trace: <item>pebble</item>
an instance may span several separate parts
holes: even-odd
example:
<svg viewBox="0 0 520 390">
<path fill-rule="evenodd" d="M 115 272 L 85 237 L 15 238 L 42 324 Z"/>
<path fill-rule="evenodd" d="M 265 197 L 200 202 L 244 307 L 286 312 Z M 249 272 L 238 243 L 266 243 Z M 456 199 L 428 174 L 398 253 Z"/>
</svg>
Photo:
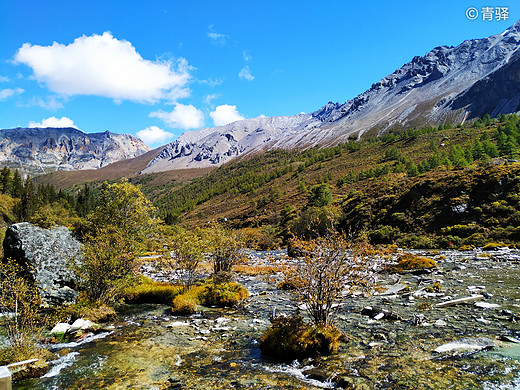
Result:
<svg viewBox="0 0 520 390">
<path fill-rule="evenodd" d="M 175 327 L 186 326 L 190 325 L 189 323 L 180 321 L 175 321 L 165 325 L 167 327 Z"/>
<path fill-rule="evenodd" d="M 474 305 L 476 307 L 484 309 L 495 309 L 500 308 L 500 305 L 486 302 L 475 302 Z"/>
<path fill-rule="evenodd" d="M 442 353 L 456 351 L 476 351 L 493 348 L 496 344 L 491 339 L 483 337 L 479 338 L 462 338 L 453 342 L 448 343 L 437 347 L 434 351 L 438 353 Z"/>
<path fill-rule="evenodd" d="M 492 322 L 489 320 L 487 320 L 482 317 L 479 318 L 475 320 L 477 321 L 484 324 L 489 324 Z"/>
<path fill-rule="evenodd" d="M 220 317 L 216 319 L 215 318 L 215 322 L 218 324 L 224 324 L 230 321 L 230 320 L 224 317 Z"/>
</svg>

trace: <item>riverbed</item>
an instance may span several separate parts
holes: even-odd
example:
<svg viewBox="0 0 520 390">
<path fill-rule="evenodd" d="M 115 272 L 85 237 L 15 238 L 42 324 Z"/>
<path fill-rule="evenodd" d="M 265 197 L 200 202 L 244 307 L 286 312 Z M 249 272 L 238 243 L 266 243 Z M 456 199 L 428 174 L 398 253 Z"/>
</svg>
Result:
<svg viewBox="0 0 520 390">
<path fill-rule="evenodd" d="M 43 377 L 14 384 L 13 389 L 304 389 L 331 388 L 382 389 L 520 389 L 520 252 L 503 248 L 492 252 L 472 251 L 414 251 L 434 259 L 440 268 L 429 273 L 379 274 L 377 291 L 368 296 L 347 297 L 339 306 L 335 324 L 346 334 L 338 352 L 333 356 L 283 364 L 261 356 L 258 340 L 270 323 L 269 318 L 275 307 L 278 314 L 292 314 L 297 307 L 290 292 L 278 290 L 279 275 L 240 275 L 237 279 L 249 289 L 251 295 L 242 307 L 230 309 L 204 308 L 192 317 L 172 316 L 166 305 L 124 305 L 119 308 L 119 319 L 104 331 L 80 343 L 48 346 L 57 354 L 50 372 Z M 283 253 L 249 252 L 251 265 L 272 264 L 279 265 L 285 261 Z M 481 347 L 449 350 L 450 343 L 464 344 L 477 339 L 492 344 Z M 481 296 L 469 302 L 440 307 L 436 304 L 473 296 Z M 445 344 L 449 351 L 439 352 L 434 351 Z"/>
</svg>

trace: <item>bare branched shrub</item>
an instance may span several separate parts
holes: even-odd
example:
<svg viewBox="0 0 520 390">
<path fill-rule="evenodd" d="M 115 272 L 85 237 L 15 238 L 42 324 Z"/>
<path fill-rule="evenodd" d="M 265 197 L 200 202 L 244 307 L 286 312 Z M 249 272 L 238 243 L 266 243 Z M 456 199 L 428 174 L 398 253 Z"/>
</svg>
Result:
<svg viewBox="0 0 520 390">
<path fill-rule="evenodd" d="M 235 232 L 225 228 L 219 225 L 215 225 L 209 230 L 207 235 L 209 250 L 209 255 L 212 262 L 214 276 L 219 277 L 230 274 L 233 266 L 237 263 L 241 256 L 243 247 L 242 241 Z"/>
<path fill-rule="evenodd" d="M 184 230 L 171 237 L 171 246 L 174 263 L 176 268 L 181 271 L 182 283 L 185 291 L 187 291 L 194 283 L 196 279 L 196 273 L 200 263 L 204 259 L 205 242 L 197 232 L 186 230 Z"/>
<path fill-rule="evenodd" d="M 341 302 L 345 296 L 357 290 L 368 290 L 375 280 L 375 265 L 361 254 L 365 251 L 363 245 L 352 245 L 342 234 L 335 233 L 324 237 L 319 237 L 311 241 L 305 241 L 297 238 L 293 239 L 292 245 L 299 249 L 299 258 L 296 266 L 292 267 L 286 277 L 293 285 L 299 301 L 304 304 L 309 315 L 315 325 L 330 325 L 337 308 L 337 304 Z"/>
</svg>

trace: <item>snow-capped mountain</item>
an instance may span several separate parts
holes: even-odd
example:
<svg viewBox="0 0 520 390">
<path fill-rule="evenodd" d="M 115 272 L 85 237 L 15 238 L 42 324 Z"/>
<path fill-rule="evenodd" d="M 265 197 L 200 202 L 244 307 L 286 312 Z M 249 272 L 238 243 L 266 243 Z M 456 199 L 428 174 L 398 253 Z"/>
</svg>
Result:
<svg viewBox="0 0 520 390">
<path fill-rule="evenodd" d="M 440 46 L 421 57 L 416 57 L 393 73 L 374 84 L 366 92 L 342 104 L 330 102 L 313 113 L 282 117 L 258 118 L 242 120 L 223 126 L 184 133 L 175 141 L 165 146 L 163 150 L 148 166 L 143 173 L 185 168 L 195 168 L 219 165 L 244 153 L 281 148 L 305 148 L 313 146 L 327 146 L 347 141 L 349 136 L 367 134 L 378 135 L 393 128 L 408 128 L 447 123 L 460 123 L 482 116 L 488 112 L 492 117 L 502 113 L 518 112 L 520 108 L 520 20 L 503 33 L 482 39 L 468 40 L 456 47 Z"/>
</svg>

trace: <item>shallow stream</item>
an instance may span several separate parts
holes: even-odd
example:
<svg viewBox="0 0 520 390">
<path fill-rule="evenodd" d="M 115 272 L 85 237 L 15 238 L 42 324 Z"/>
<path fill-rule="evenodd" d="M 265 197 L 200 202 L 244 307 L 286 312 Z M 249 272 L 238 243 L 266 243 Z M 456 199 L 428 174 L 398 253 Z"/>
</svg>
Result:
<svg viewBox="0 0 520 390">
<path fill-rule="evenodd" d="M 290 293 L 276 290 L 277 276 L 242 276 L 238 279 L 249 289 L 251 296 L 243 307 L 235 309 L 204 308 L 200 313 L 189 317 L 173 317 L 165 305 L 128 305 L 120 308 L 120 318 L 114 327 L 81 343 L 54 345 L 51 349 L 58 354 L 50 372 L 43 377 L 14 384 L 13 389 L 301 389 L 332 388 L 383 389 L 520 389 L 520 252 L 503 249 L 495 252 L 465 251 L 420 252 L 437 260 L 440 269 L 428 274 L 380 275 L 380 292 L 369 297 L 351 297 L 344 301 L 339 309 L 336 324 L 346 335 L 338 353 L 330 357 L 287 364 L 272 361 L 261 356 L 258 340 L 269 324 L 269 317 L 275 307 L 278 312 L 290 314 L 297 308 L 292 302 Z M 463 339 L 487 338 L 496 346 L 477 350 L 434 352 L 437 347 Z M 476 294 L 484 296 L 478 303 L 473 302 L 440 308 L 436 304 Z M 251 264 L 265 263 L 265 253 L 251 252 Z M 374 313 L 386 313 L 382 318 L 362 312 L 366 306 L 372 307 Z"/>
</svg>

